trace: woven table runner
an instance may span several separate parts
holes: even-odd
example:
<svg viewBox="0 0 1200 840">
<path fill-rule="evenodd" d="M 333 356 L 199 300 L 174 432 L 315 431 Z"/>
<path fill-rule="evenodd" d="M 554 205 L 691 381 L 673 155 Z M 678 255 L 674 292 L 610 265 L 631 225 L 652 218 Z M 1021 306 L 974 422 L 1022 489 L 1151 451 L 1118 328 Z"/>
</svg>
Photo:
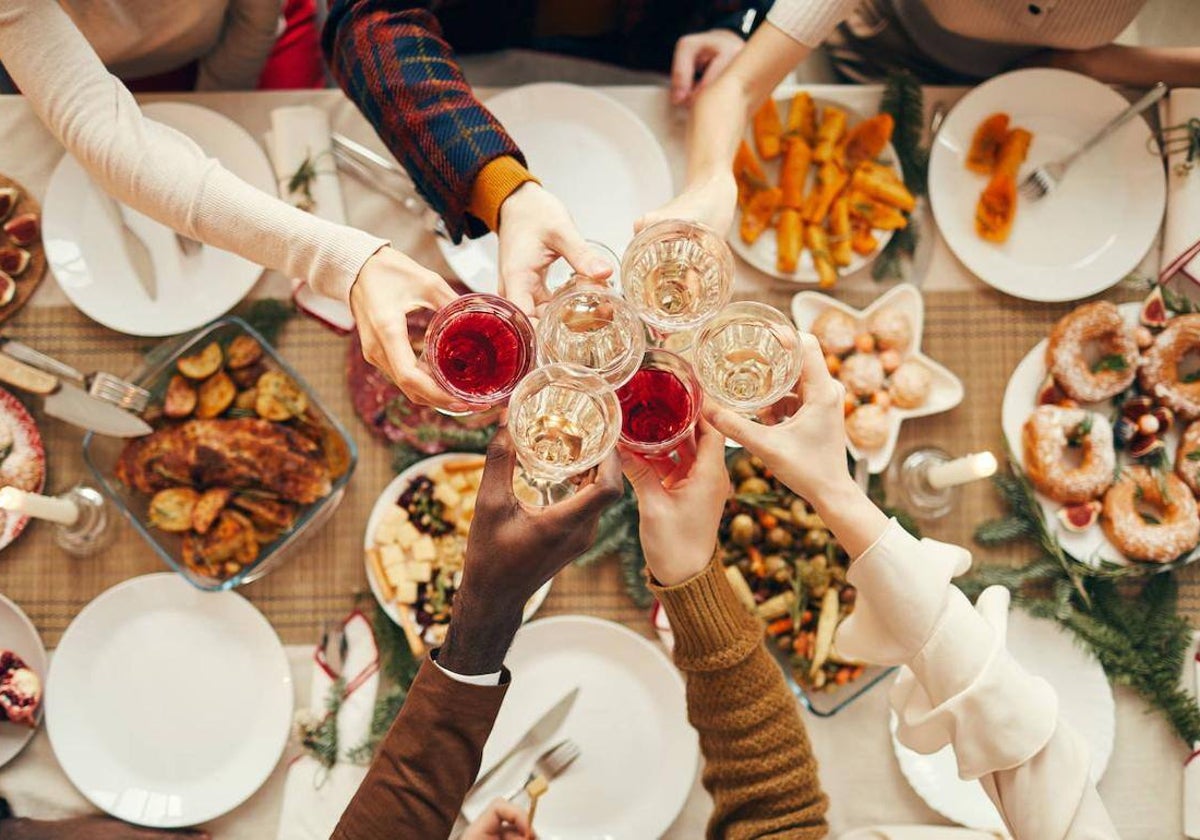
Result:
<svg viewBox="0 0 1200 840">
<path fill-rule="evenodd" d="M 367 590 L 362 554 L 364 526 L 375 499 L 392 477 L 389 447 L 370 437 L 353 414 L 344 374 L 347 341 L 308 319 L 295 317 L 283 330 L 278 348 L 350 430 L 360 449 L 359 467 L 335 516 L 276 570 L 239 590 L 264 613 L 286 643 L 306 644 L 318 637 L 323 621 L 344 615 Z M 927 292 L 924 350 L 963 378 L 966 394 L 963 404 L 951 412 L 905 423 L 897 453 L 931 441 L 956 455 L 986 449 L 1003 453 L 999 414 L 1004 388 L 1015 365 L 1069 306 L 1028 303 L 979 287 L 972 290 Z M 0 591 L 23 607 L 51 647 L 83 606 L 106 589 L 130 577 L 166 569 L 158 558 L 125 521 L 120 521 L 112 544 L 102 553 L 87 559 L 72 558 L 54 546 L 52 526 L 35 521 L 18 541 L 0 553 Z M 25 308 L 4 333 L 86 371 L 130 372 L 155 341 L 117 335 L 68 307 Z M 603 561 L 585 568 L 568 568 L 558 578 L 539 615 L 582 613 L 620 622 L 646 635 L 653 635 L 646 614 L 627 597 L 615 562 Z M 19 395 L 30 408 L 40 428 L 48 456 L 47 491 L 56 493 L 89 476 L 81 454 L 82 431 L 41 414 L 39 401 Z M 986 481 L 965 487 L 955 510 L 943 520 L 923 524 L 929 536 L 970 546 L 976 524 L 1001 513 L 997 498 Z M 1200 563 L 1180 571 L 1180 610 L 1195 623 L 1200 617 Z M 1030 550 L 1019 546 L 1004 550 L 973 549 L 987 562 L 1019 562 Z M 786 310 L 791 290 L 775 287 L 757 296 Z M 1108 295 L 1114 300 L 1137 299 L 1139 290 L 1121 286 Z M 839 294 L 853 306 L 866 305 L 873 293 Z"/>
</svg>

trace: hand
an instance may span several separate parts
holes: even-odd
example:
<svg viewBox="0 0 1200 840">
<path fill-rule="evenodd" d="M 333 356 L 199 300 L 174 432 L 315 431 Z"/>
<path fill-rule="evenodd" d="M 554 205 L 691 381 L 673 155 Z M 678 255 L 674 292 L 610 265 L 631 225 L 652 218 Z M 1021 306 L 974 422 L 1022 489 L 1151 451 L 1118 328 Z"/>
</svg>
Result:
<svg viewBox="0 0 1200 840">
<path fill-rule="evenodd" d="M 659 221 L 677 219 L 699 222 L 708 226 L 723 237 L 732 225 L 737 199 L 737 187 L 732 172 L 723 171 L 694 184 L 690 184 L 677 196 L 661 208 L 646 214 L 635 222 L 635 232 L 640 232 L 643 228 Z"/>
<path fill-rule="evenodd" d="M 741 36 L 729 29 L 714 29 L 684 36 L 677 41 L 672 64 L 671 100 L 673 104 L 690 104 L 701 90 L 715 79 L 732 61 L 746 44 Z"/>
<path fill-rule="evenodd" d="M 595 541 L 600 513 L 623 494 L 619 465 L 615 454 L 600 465 L 593 476 L 564 501 L 545 507 L 529 507 L 517 499 L 512 488 L 517 455 L 507 429 L 500 429 L 490 445 L 468 540 L 461 586 L 455 595 L 453 618 L 438 661 L 449 670 L 462 674 L 484 674 L 498 671 L 520 621 L 525 603 L 542 585 Z"/>
<path fill-rule="evenodd" d="M 458 411 L 468 411 L 470 407 L 454 398 L 439 387 L 429 374 L 420 368 L 411 344 L 406 317 L 407 313 L 420 308 L 437 309 L 458 297 L 441 276 L 426 269 L 402 253 L 385 245 L 364 264 L 350 290 L 350 306 L 356 321 L 366 360 L 387 374 L 412 402 Z"/>
<path fill-rule="evenodd" d="M 546 269 L 561 256 L 569 263 L 575 272 L 603 280 L 611 275 L 613 269 L 604 258 L 590 249 L 561 201 L 535 182 L 526 182 L 505 199 L 500 210 L 498 231 L 499 247 L 500 293 L 529 315 L 533 315 L 536 307 L 551 298 L 544 281 Z"/>
<path fill-rule="evenodd" d="M 170 831 L 133 826 L 112 818 L 99 816 L 89 816 L 55 821 L 34 820 L 19 818 L 0 821 L 0 840 L 210 840 L 209 832 L 197 829 Z"/>
<path fill-rule="evenodd" d="M 485 810 L 467 829 L 461 836 L 461 840 L 536 840 L 525 811 L 498 797 L 490 803 Z"/>
<path fill-rule="evenodd" d="M 724 464 L 724 437 L 704 419 L 697 426 L 694 448 L 686 447 L 679 450 L 681 458 L 678 464 L 668 459 L 649 459 L 621 449 L 622 466 L 638 497 L 641 542 L 649 569 L 658 583 L 669 586 L 684 582 L 702 572 L 712 559 L 723 507 L 730 493 L 730 480 Z"/>
</svg>

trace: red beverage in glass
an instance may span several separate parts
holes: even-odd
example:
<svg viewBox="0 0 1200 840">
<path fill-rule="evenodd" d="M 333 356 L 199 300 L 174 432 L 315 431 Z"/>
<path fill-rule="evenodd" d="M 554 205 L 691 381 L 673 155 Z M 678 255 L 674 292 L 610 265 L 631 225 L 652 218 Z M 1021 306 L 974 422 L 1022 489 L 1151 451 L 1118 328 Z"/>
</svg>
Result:
<svg viewBox="0 0 1200 840">
<path fill-rule="evenodd" d="M 490 295 L 465 295 L 437 312 L 427 331 L 425 354 L 434 378 L 442 388 L 465 402 L 481 406 L 490 406 L 504 401 L 532 366 L 534 357 L 534 334 L 532 326 L 523 313 L 503 298 Z"/>
<path fill-rule="evenodd" d="M 664 455 L 670 452 L 690 433 L 698 418 L 700 403 L 699 385 L 688 363 L 674 353 L 654 348 L 646 353 L 641 367 L 628 382 L 617 391 L 622 411 L 622 425 L 621 444 L 643 454 Z"/>
</svg>

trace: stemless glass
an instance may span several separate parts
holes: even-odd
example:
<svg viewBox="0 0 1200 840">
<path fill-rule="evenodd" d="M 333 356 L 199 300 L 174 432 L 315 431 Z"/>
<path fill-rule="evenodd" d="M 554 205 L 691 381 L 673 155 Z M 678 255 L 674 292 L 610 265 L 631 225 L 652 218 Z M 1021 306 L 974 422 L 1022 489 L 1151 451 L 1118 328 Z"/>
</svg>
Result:
<svg viewBox="0 0 1200 840">
<path fill-rule="evenodd" d="M 665 220 L 646 227 L 632 241 L 621 262 L 622 285 L 624 296 L 647 323 L 661 332 L 670 333 L 697 327 L 729 302 L 732 292 L 734 267 L 732 253 L 722 237 L 705 225 L 679 220 Z"/>
<path fill-rule="evenodd" d="M 791 391 L 799 376 L 802 364 L 799 333 L 787 316 L 773 307 L 758 302 L 744 301 L 727 305 L 700 329 L 693 348 L 693 363 L 706 395 L 723 405 L 748 416 L 776 403 Z"/>
<path fill-rule="evenodd" d="M 571 492 L 569 480 L 586 472 L 600 463 L 615 448 L 621 429 L 621 409 L 614 389 L 596 374 L 580 366 L 567 363 L 557 363 L 538 368 L 521 380 L 511 397 L 509 409 L 509 429 L 526 479 L 540 494 L 544 505 Z"/>
<path fill-rule="evenodd" d="M 646 339 L 644 325 L 630 305 L 605 283 L 583 275 L 575 275 L 569 283 L 557 292 L 545 309 L 537 325 L 537 347 L 539 360 L 542 364 L 573 363 L 594 372 L 615 388 L 620 387 L 637 371 L 645 351 Z"/>
<path fill-rule="evenodd" d="M 689 362 L 676 354 L 656 347 L 647 351 L 637 371 L 630 380 L 617 391 L 622 417 L 620 444 L 631 451 L 651 457 L 668 457 L 691 433 L 700 415 L 702 391 Z"/>
<path fill-rule="evenodd" d="M 536 356 L 536 344 L 534 328 L 525 314 L 504 298 L 488 294 L 468 294 L 437 310 L 426 332 L 424 358 L 436 383 L 451 395 L 472 407 L 470 414 L 506 402 L 520 380 L 533 368 Z"/>
</svg>

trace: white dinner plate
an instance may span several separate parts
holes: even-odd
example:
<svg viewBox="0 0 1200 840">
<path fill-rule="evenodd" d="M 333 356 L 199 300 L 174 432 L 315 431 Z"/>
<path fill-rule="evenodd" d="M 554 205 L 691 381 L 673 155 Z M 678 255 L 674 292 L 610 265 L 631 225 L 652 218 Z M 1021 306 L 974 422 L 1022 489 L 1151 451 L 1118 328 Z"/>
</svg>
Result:
<svg viewBox="0 0 1200 840">
<path fill-rule="evenodd" d="M 1136 118 L 1075 162 L 1057 188 L 1039 201 L 1019 200 L 1009 241 L 999 246 L 980 239 L 974 229 L 975 207 L 988 179 L 965 169 L 964 161 L 977 125 L 994 112 L 1009 113 L 1011 126 L 1027 128 L 1035 136 L 1017 182 L 1040 165 L 1072 153 L 1129 103 L 1109 87 L 1080 74 L 1054 69 L 1024 69 L 996 77 L 971 90 L 949 113 L 932 147 L 929 172 L 929 195 L 936 222 L 953 253 L 979 278 L 1003 292 L 1032 301 L 1064 301 L 1084 298 L 1114 285 L 1137 266 L 1156 238 L 1165 208 L 1165 175 L 1157 144 L 1145 119 Z"/>
<path fill-rule="evenodd" d="M 65 154 L 51 175 L 44 204 L 43 239 L 50 268 L 67 298 L 88 317 L 118 332 L 142 336 L 166 336 L 192 330 L 225 313 L 248 293 L 264 270 L 261 266 L 229 252 L 205 245 L 195 255 L 185 256 L 178 245 L 174 231 L 127 207 L 126 215 L 132 230 L 142 238 L 154 263 L 157 280 L 157 300 L 151 301 L 140 285 L 124 247 L 123 238 L 102 203 L 110 200 L 71 154 Z M 274 197 L 278 194 L 274 173 L 262 148 L 247 131 L 227 117 L 197 105 L 159 101 L 142 107 L 146 116 L 184 133 L 237 177 Z"/>
<path fill-rule="evenodd" d="M 537 806 L 537 833 L 544 840 L 597 840 L 604 838 L 639 840 L 660 837 L 677 817 L 693 785 L 699 758 L 698 738 L 687 721 L 683 678 L 658 646 L 621 625 L 586 616 L 562 616 L 533 621 L 519 630 L 505 663 L 515 675 L 483 754 L 481 770 L 486 773 L 547 710 L 577 686 L 580 692 L 565 721 L 549 742 L 512 759 L 496 773 L 496 780 L 468 800 L 464 813 L 473 818 L 493 795 L 503 795 L 523 781 L 535 758 L 547 746 L 569 737 L 581 747 L 580 757 L 550 787 Z"/>
<path fill-rule="evenodd" d="M 82 610 L 63 634 L 52 663 L 46 689 L 46 724 L 54 754 L 71 782 L 94 806 L 130 823 L 161 828 L 195 825 L 229 812 L 256 791 L 278 764 L 289 735 L 293 709 L 292 677 L 283 645 L 265 617 L 243 597 L 235 592 L 203 593 L 172 572 L 135 577 L 104 592 Z"/>
<path fill-rule="evenodd" d="M 1002 404 L 1002 429 L 1015 464 L 1024 471 L 1023 426 L 1036 408 L 1039 391 L 1048 373 L 1045 360 L 1048 339 L 1043 339 L 1029 351 L 1015 369 L 1006 387 Z M 1109 540 L 1104 529 L 1097 523 L 1083 532 L 1068 531 L 1058 519 L 1056 514 L 1063 506 L 1037 491 L 1036 496 L 1048 526 L 1066 552 L 1083 563 L 1095 564 L 1101 559 L 1122 565 L 1132 563 Z M 1142 563 L 1157 572 L 1173 570 L 1200 557 L 1200 551 L 1195 551 L 1171 563 Z M 1137 325 L 1142 304 L 1126 303 L 1118 306 L 1128 324 Z M 1182 426 L 1178 423 L 1164 437 L 1167 452 L 1176 453 Z M 1080 406 L 1095 411 L 1107 419 L 1112 413 L 1112 406 L 1108 401 Z"/>
<path fill-rule="evenodd" d="M 1034 618 L 1014 607 L 1008 617 L 1008 648 L 1017 662 L 1029 672 L 1047 680 L 1059 695 L 1059 719 L 1067 722 L 1086 740 L 1091 752 L 1091 777 L 1095 783 L 1103 776 L 1112 753 L 1115 734 L 1115 708 L 1113 694 L 1102 667 L 1095 657 L 1081 648 L 1069 632 L 1051 621 Z M 902 771 L 911 786 L 931 808 L 954 822 L 976 830 L 997 832 L 1001 836 L 1009 836 L 1000 815 L 977 781 L 963 781 L 958 776 L 956 757 L 950 745 L 931 755 L 921 755 L 900 744 L 896 737 L 897 719 L 894 712 L 890 718 L 893 746 Z"/>
<path fill-rule="evenodd" d="M 453 453 L 449 452 L 432 456 L 415 463 L 397 475 L 379 495 L 370 513 L 364 535 L 364 561 L 368 583 L 375 599 L 393 623 L 401 626 L 399 611 L 395 602 L 384 599 L 370 562 L 365 555 L 365 551 L 374 546 L 374 535 L 387 510 L 394 506 L 401 495 L 416 478 L 429 473 L 441 464 L 483 459 L 483 455 L 468 453 Z M 552 579 L 538 589 L 526 604 L 523 617 L 526 622 L 537 612 L 548 594 L 552 584 Z"/>
<path fill-rule="evenodd" d="M 0 649 L 12 650 L 45 684 L 48 662 L 46 652 L 38 631 L 20 607 L 0 593 Z M 0 768 L 5 765 L 19 754 L 36 732 L 35 728 L 5 721 L 0 723 Z M 39 712 L 39 723 L 44 712 Z"/>
<path fill-rule="evenodd" d="M 888 409 L 891 420 L 888 437 L 883 446 L 875 451 L 863 451 L 847 439 L 847 448 L 856 461 L 866 457 L 870 473 L 881 473 L 887 468 L 893 456 L 903 420 L 943 413 L 955 407 L 963 400 L 964 389 L 960 379 L 949 370 L 923 353 L 924 302 L 920 291 L 912 284 L 902 283 L 887 291 L 864 309 L 858 310 L 826 294 L 810 291 L 801 292 L 793 297 L 791 310 L 794 322 L 802 332 L 810 332 L 815 319 L 827 309 L 836 309 L 845 313 L 861 325 L 865 325 L 876 310 L 894 308 L 906 314 L 913 330 L 910 350 L 904 355 L 904 359 L 916 361 L 931 373 L 931 388 L 925 403 L 913 409 L 903 409 L 893 406 Z"/>
<path fill-rule="evenodd" d="M 538 83 L 510 89 L 487 100 L 486 105 L 524 153 L 530 171 L 567 207 L 583 237 L 603 243 L 620 256 L 631 242 L 635 219 L 672 199 L 674 192 L 669 163 L 657 138 L 635 113 L 601 92 L 584 87 L 560 83 Z M 436 241 L 450 267 L 472 291 L 495 293 L 498 287 L 497 237 L 492 233 L 477 239 L 464 239 L 458 246 L 440 236 Z"/>
<path fill-rule="evenodd" d="M 778 251 L 775 227 L 770 227 L 750 246 L 742 240 L 739 232 L 742 213 L 739 208 L 727 238 L 732 250 L 750 265 L 771 276 L 799 284 L 815 285 L 819 279 L 808 247 L 802 248 L 795 272 L 786 273 L 777 268 Z M 878 243 L 877 249 L 867 256 L 852 252 L 850 264 L 837 269 L 840 276 L 849 276 L 873 262 L 892 237 L 893 231 L 876 229 L 871 231 Z M 813 97 L 814 106 L 819 117 L 822 107 L 833 106 L 847 112 L 847 129 L 853 128 L 866 117 L 856 108 L 844 102 L 820 97 Z M 788 107 L 794 95 L 805 88 L 800 86 L 779 87 L 772 95 L 782 121 L 786 124 Z M 783 155 L 771 161 L 760 160 L 769 182 L 778 186 Z M 893 146 L 889 141 L 880 157 L 880 161 L 889 164 L 903 180 L 902 171 Z M 810 171 L 806 177 L 806 185 L 815 180 L 816 166 L 810 166 Z M 754 148 L 752 127 L 747 127 L 745 140 Z"/>
</svg>

